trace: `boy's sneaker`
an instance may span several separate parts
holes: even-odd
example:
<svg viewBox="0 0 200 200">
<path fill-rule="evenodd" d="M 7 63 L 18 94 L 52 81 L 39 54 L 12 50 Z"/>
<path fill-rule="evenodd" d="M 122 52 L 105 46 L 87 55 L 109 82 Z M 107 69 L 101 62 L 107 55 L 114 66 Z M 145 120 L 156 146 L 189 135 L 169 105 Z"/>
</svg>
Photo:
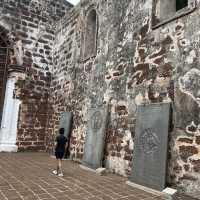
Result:
<svg viewBox="0 0 200 200">
<path fill-rule="evenodd" d="M 60 177 L 63 177 L 63 173 L 61 173 L 57 175 Z"/>
<path fill-rule="evenodd" d="M 52 173 L 56 175 L 57 175 L 57 170 L 53 170 Z"/>
</svg>

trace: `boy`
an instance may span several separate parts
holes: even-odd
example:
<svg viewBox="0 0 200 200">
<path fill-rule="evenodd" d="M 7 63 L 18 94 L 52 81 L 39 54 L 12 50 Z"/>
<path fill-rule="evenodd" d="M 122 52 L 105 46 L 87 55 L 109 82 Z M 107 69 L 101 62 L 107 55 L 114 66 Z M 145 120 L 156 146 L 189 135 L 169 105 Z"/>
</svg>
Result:
<svg viewBox="0 0 200 200">
<path fill-rule="evenodd" d="M 64 128 L 60 128 L 59 130 L 59 134 L 56 138 L 55 145 L 56 146 L 55 149 L 55 154 L 57 161 L 57 169 L 53 171 L 53 174 L 55 174 L 61 177 L 63 177 L 62 166 L 62 160 L 65 154 L 66 145 L 67 141 L 67 139 L 64 135 Z"/>
</svg>

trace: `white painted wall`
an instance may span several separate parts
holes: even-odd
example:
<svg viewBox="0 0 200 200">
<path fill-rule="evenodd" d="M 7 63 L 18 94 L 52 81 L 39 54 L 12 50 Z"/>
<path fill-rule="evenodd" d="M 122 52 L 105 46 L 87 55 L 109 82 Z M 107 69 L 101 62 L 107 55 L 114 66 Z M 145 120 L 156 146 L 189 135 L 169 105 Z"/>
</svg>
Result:
<svg viewBox="0 0 200 200">
<path fill-rule="evenodd" d="M 2 121 L 0 131 L 0 152 L 16 152 L 17 150 L 16 142 L 17 136 L 17 126 L 19 109 L 21 102 L 20 100 L 14 98 L 13 95 L 15 87 L 15 82 L 16 84 L 17 78 L 15 77 L 10 77 L 12 78 L 8 78 L 6 88 L 4 104 L 3 111 Z"/>
</svg>

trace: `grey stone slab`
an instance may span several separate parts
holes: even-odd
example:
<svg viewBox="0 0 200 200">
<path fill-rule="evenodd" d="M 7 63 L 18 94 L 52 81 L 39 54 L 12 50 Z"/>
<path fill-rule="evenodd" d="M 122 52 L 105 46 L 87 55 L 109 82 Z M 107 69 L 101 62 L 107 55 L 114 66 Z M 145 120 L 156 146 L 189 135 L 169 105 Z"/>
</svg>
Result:
<svg viewBox="0 0 200 200">
<path fill-rule="evenodd" d="M 64 128 L 65 130 L 65 134 L 64 134 L 68 139 L 70 138 L 70 134 L 72 125 L 72 121 L 73 113 L 71 112 L 63 112 L 61 115 L 59 123 L 59 128 Z"/>
<path fill-rule="evenodd" d="M 106 132 L 107 117 L 108 113 L 107 110 L 107 106 L 103 106 L 99 108 L 93 108 L 88 110 L 88 122 L 86 136 L 86 140 L 84 148 L 84 153 L 83 157 L 82 164 L 93 169 L 96 169 L 102 166 L 102 161 L 104 149 L 105 140 Z"/>
<path fill-rule="evenodd" d="M 162 191 L 165 187 L 166 181 L 166 174 L 168 142 L 169 123 L 170 115 L 170 103 L 162 103 L 158 104 L 142 105 L 138 106 L 138 110 L 137 117 L 134 143 L 133 166 L 131 175 L 129 178 L 129 180 L 138 184 L 158 190 Z"/>
</svg>

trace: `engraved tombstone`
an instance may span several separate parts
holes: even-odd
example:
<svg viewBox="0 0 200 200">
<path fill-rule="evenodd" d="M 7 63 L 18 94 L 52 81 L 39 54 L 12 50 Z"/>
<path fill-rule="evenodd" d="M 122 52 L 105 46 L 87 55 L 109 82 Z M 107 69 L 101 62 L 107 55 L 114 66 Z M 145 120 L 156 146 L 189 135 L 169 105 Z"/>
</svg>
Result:
<svg viewBox="0 0 200 200">
<path fill-rule="evenodd" d="M 63 112 L 61 115 L 59 123 L 59 129 L 62 128 L 66 129 L 65 130 L 64 135 L 67 137 L 68 141 L 68 145 L 66 151 L 65 157 L 69 157 L 70 155 L 69 147 L 70 143 L 71 130 L 72 126 L 72 120 L 73 116 L 72 112 Z"/>
<path fill-rule="evenodd" d="M 170 103 L 159 103 L 161 104 L 139 105 L 138 108 L 137 118 L 136 125 L 135 145 L 133 159 L 133 167 L 131 175 L 129 178 L 129 180 L 135 183 L 161 191 L 165 188 L 166 180 L 166 174 L 168 142 L 169 121 L 170 117 Z"/>
<path fill-rule="evenodd" d="M 65 130 L 65 131 L 64 135 L 68 138 L 70 137 L 70 133 L 72 124 L 72 118 L 73 114 L 70 112 L 63 112 L 61 115 L 59 123 L 59 128 L 64 128 Z"/>
<path fill-rule="evenodd" d="M 104 149 L 105 133 L 106 126 L 107 120 L 107 107 L 103 107 L 89 109 L 88 116 L 88 121 L 86 139 L 86 143 L 85 143 L 83 159 L 82 164 L 90 168 L 95 169 L 96 169 L 102 166 L 102 161 Z"/>
</svg>

